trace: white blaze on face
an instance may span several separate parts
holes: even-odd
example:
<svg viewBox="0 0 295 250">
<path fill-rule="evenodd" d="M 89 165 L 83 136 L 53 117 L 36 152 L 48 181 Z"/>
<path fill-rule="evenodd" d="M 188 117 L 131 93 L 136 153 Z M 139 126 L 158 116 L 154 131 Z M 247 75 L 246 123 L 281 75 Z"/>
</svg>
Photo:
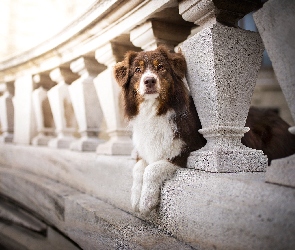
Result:
<svg viewBox="0 0 295 250">
<path fill-rule="evenodd" d="M 158 90 L 160 86 L 159 85 L 159 80 L 158 76 L 154 73 L 149 70 L 151 69 L 147 69 L 143 74 L 141 77 L 139 87 L 139 91 L 140 95 L 144 96 L 144 95 L 148 94 L 146 93 L 146 89 L 147 91 L 145 81 L 148 77 L 152 77 L 156 79 L 155 89 L 156 88 Z M 157 93 L 155 94 L 149 94 L 147 95 L 151 95 L 155 96 L 154 95 L 158 96 L 159 94 Z"/>
</svg>

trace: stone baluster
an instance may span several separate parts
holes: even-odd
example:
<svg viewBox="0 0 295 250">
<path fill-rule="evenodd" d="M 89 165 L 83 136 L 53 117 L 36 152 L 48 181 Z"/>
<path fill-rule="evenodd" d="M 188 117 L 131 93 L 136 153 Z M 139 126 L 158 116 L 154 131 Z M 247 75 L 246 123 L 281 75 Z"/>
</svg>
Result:
<svg viewBox="0 0 295 250">
<path fill-rule="evenodd" d="M 283 0 L 277 1 L 269 0 L 261 9 L 254 14 L 254 19 L 263 41 L 273 66 L 276 75 L 292 115 L 293 120 L 295 121 L 295 51 L 294 47 L 295 41 L 295 30 L 294 26 L 295 18 L 295 2 L 292 0 Z M 266 181 L 285 185 L 295 187 L 295 154 L 285 158 L 272 161 L 271 166 L 267 169 L 266 176 Z M 289 128 L 290 133 L 295 134 L 295 126 Z"/>
<path fill-rule="evenodd" d="M 71 63 L 70 67 L 72 71 L 79 74 L 80 78 L 74 81 L 69 87 L 70 94 L 75 114 L 78 124 L 81 137 L 78 141 L 73 142 L 70 147 L 72 150 L 85 151 L 95 151 L 98 145 L 105 141 L 98 138 L 98 134 L 102 123 L 103 117 L 102 111 L 99 102 L 95 89 L 93 80 L 99 73 L 103 71 L 106 67 L 100 64 L 98 64 L 96 60 L 89 57 L 82 57 L 77 60 Z"/>
<path fill-rule="evenodd" d="M 158 45 L 165 44 L 169 49 L 174 50 L 174 47 L 187 38 L 190 33 L 191 26 L 187 25 L 183 25 L 172 23 L 164 22 L 156 20 L 150 20 L 137 27 L 130 32 L 130 39 L 132 43 L 136 46 L 141 48 L 146 51 L 156 49 Z"/>
<path fill-rule="evenodd" d="M 33 111 L 32 98 L 32 93 L 35 88 L 35 85 L 32 78 L 32 74 L 24 74 L 17 77 L 14 83 L 15 91 L 13 100 L 14 108 L 14 135 L 13 142 L 20 144 L 30 144 L 32 140 L 37 134 L 35 118 L 35 115 Z"/>
<path fill-rule="evenodd" d="M 95 57 L 98 62 L 107 66 L 107 68 L 94 79 L 94 83 L 107 126 L 107 132 L 110 138 L 107 142 L 98 145 L 96 152 L 99 154 L 116 155 L 130 155 L 133 147 L 131 139 L 131 132 L 125 119 L 124 118 L 121 95 L 120 94 L 120 89 L 113 76 L 113 66 L 119 61 L 123 60 L 123 57 L 126 51 L 130 50 L 134 50 L 134 47 L 113 43 L 107 43 L 106 45 L 96 50 Z"/>
<path fill-rule="evenodd" d="M 14 89 L 14 85 L 11 83 L 5 83 L 3 95 L 0 98 L 0 115 L 1 129 L 2 133 L 0 137 L 0 141 L 3 142 L 12 142 L 13 140 L 14 124 L 14 108 L 13 101 Z"/>
<path fill-rule="evenodd" d="M 184 0 L 179 3 L 179 11 L 184 19 L 201 26 L 199 32 L 185 41 L 181 47 L 186 59 L 188 67 L 187 79 L 203 128 L 199 131 L 207 140 L 207 144 L 201 149 L 192 153 L 188 160 L 188 167 L 213 172 L 264 171 L 267 165 L 267 158 L 262 151 L 248 148 L 241 144 L 241 138 L 250 128 L 244 127 L 249 109 L 251 100 L 262 58 L 263 46 L 259 33 L 243 30 L 237 27 L 237 21 L 246 14 L 259 7 L 256 1 L 240 1 L 236 2 L 227 0 Z"/>
<path fill-rule="evenodd" d="M 52 88 L 48 91 L 48 97 L 53 116 L 54 122 L 55 124 L 57 137 L 49 141 L 48 146 L 56 148 L 69 148 L 70 144 L 75 140 L 74 134 L 77 130 L 77 124 L 69 92 L 69 86 L 68 84 L 72 82 L 73 78 L 73 73 L 69 69 L 65 68 L 57 68 L 50 72 L 50 77 L 52 81 L 57 82 L 57 85 Z"/>
<path fill-rule="evenodd" d="M 32 93 L 33 105 L 36 121 L 38 135 L 32 139 L 32 145 L 40 145 L 47 146 L 49 141 L 53 138 L 55 129 L 52 112 L 47 94 L 47 92 L 50 88 L 54 86 L 54 84 L 51 80 L 49 76 L 45 74 L 38 74 L 33 77 L 33 80 L 37 87 Z"/>
</svg>

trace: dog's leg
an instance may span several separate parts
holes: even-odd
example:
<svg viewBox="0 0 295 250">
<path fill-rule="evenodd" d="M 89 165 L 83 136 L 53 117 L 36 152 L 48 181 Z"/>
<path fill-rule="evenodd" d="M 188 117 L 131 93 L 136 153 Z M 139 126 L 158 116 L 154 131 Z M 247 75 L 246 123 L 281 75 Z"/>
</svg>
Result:
<svg viewBox="0 0 295 250">
<path fill-rule="evenodd" d="M 143 183 L 140 201 L 139 210 L 142 214 L 147 215 L 157 206 L 159 202 L 160 196 L 161 187 L 164 181 L 171 178 L 178 167 L 175 165 L 165 160 L 161 160 L 146 166 L 143 177 Z"/>
<path fill-rule="evenodd" d="M 135 165 L 133 169 L 133 183 L 131 191 L 131 200 L 132 208 L 136 211 L 140 210 L 139 209 L 139 203 L 142 189 L 143 177 L 144 171 L 147 165 L 147 164 L 144 160 L 140 159 Z"/>
</svg>

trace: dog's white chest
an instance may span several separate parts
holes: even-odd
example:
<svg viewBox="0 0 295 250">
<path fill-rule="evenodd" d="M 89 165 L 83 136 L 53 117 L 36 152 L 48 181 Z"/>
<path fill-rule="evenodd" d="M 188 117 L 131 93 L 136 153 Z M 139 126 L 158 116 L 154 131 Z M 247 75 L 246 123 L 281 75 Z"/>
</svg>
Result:
<svg viewBox="0 0 295 250">
<path fill-rule="evenodd" d="M 174 111 L 169 111 L 164 115 L 160 116 L 156 115 L 156 105 L 152 102 L 147 102 L 141 103 L 139 115 L 132 121 L 133 129 L 133 141 L 134 145 L 138 152 L 141 157 L 149 164 L 153 162 L 165 159 L 171 159 L 176 156 L 179 155 L 184 144 L 184 142 L 180 139 L 174 138 L 174 131 L 177 127 L 173 123 L 170 118 L 173 115 Z"/>
</svg>

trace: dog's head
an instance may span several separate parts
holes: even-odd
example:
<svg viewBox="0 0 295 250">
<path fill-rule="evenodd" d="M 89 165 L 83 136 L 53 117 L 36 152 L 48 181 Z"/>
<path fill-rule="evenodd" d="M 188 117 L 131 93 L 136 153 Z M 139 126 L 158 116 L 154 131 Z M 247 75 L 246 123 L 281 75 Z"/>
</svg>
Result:
<svg viewBox="0 0 295 250">
<path fill-rule="evenodd" d="M 186 106 L 188 102 L 188 92 L 183 82 L 186 71 L 186 63 L 182 53 L 171 53 L 165 46 L 161 46 L 153 51 L 131 52 L 127 52 L 123 61 L 116 64 L 114 68 L 114 72 L 115 78 L 119 85 L 121 86 L 125 105 L 125 115 L 130 119 L 137 115 L 139 111 L 139 104 L 146 100 L 155 100 L 158 104 L 158 109 L 157 113 L 160 115 L 164 113 L 169 109 L 180 104 L 177 102 L 183 102 Z"/>
</svg>

